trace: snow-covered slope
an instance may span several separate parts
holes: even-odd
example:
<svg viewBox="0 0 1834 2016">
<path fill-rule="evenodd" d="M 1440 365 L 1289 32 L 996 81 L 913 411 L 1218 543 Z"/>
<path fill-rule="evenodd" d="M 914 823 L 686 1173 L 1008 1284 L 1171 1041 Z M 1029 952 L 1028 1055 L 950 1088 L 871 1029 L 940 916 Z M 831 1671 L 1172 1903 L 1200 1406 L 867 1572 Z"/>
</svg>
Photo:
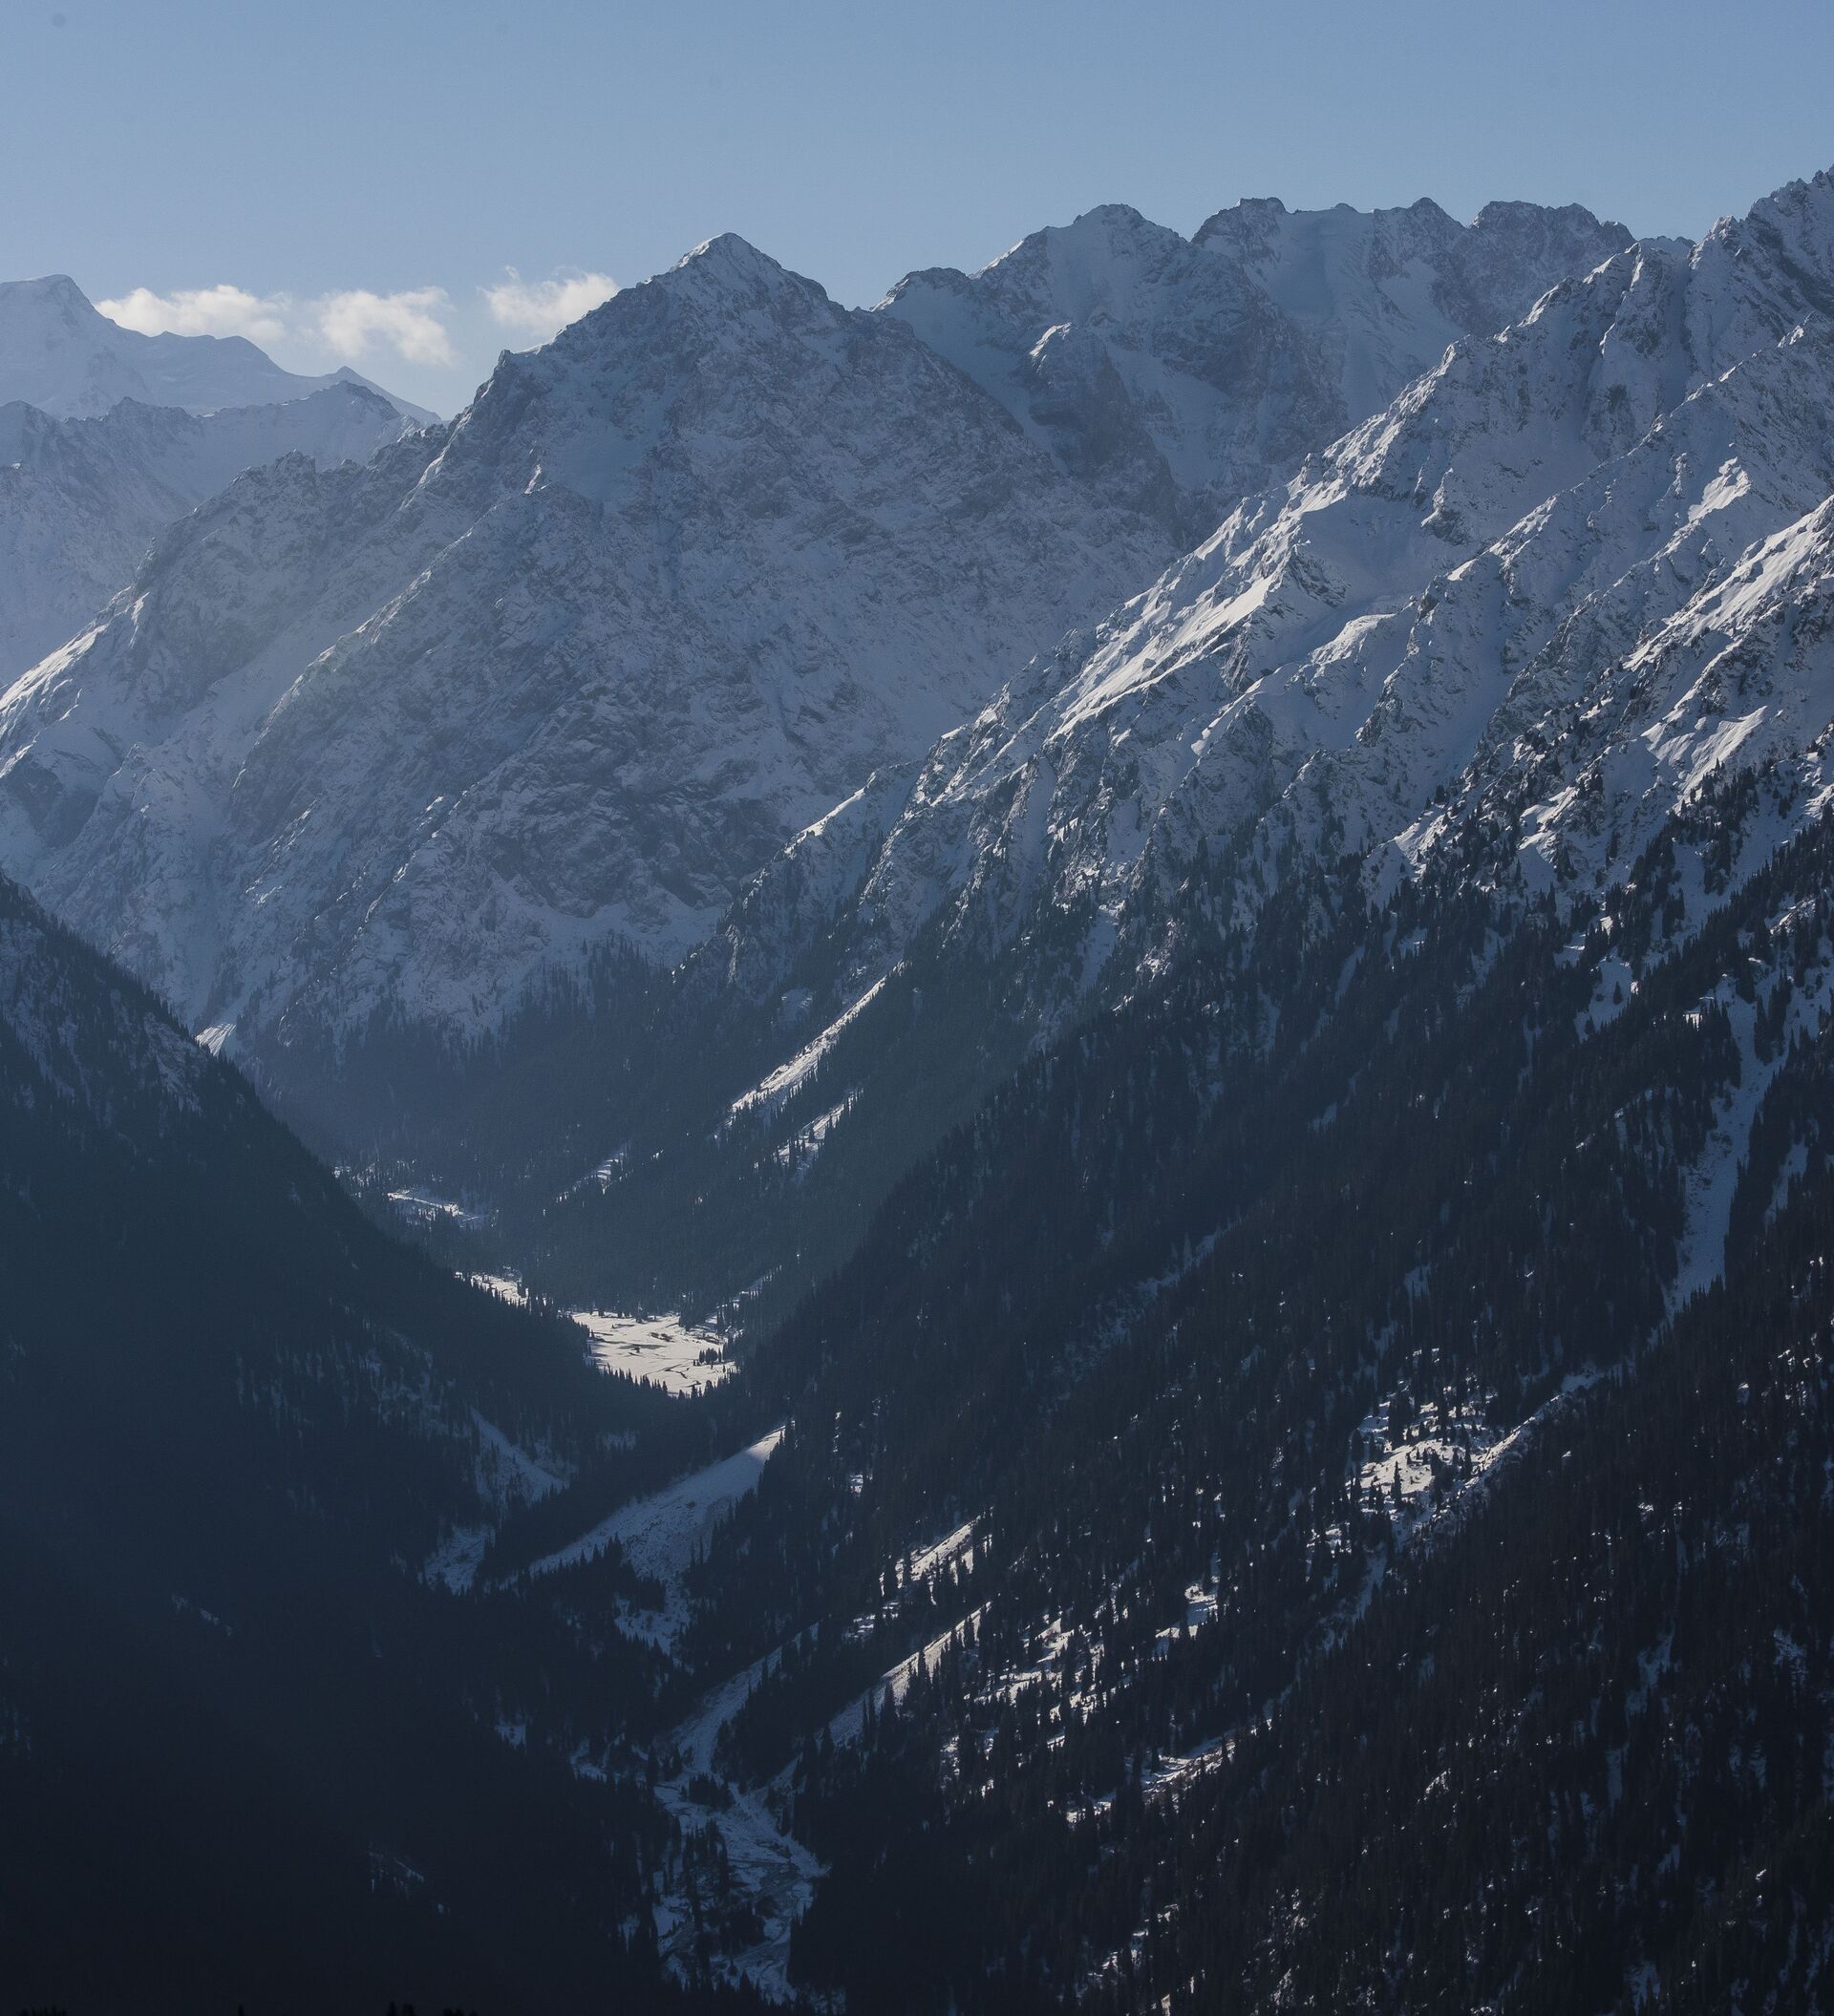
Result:
<svg viewBox="0 0 1834 2016">
<path fill-rule="evenodd" d="M 1120 204 L 1092 210 L 1071 225 L 1038 231 L 973 276 L 944 268 L 908 275 L 881 304 L 979 382 L 1069 469 L 1160 519 L 1188 541 L 1206 535 L 1230 506 L 1385 404 L 1464 333 L 1487 333 L 1519 317 L 1554 282 L 1581 275 L 1629 244 L 1629 233 L 1580 209 L 1495 202 L 1463 226 L 1428 200 L 1398 210 L 1290 212 L 1276 200 L 1257 200 L 1216 214 L 1188 241 Z"/>
<path fill-rule="evenodd" d="M 22 401 L 56 417 L 93 416 L 105 413 L 123 398 L 199 413 L 296 400 L 329 386 L 346 384 L 382 393 L 403 416 L 423 424 L 436 417 L 425 410 L 395 398 L 347 368 L 318 377 L 286 371 L 245 338 L 165 333 L 150 335 L 123 328 L 101 314 L 68 275 L 0 283 L 0 404 Z"/>
<path fill-rule="evenodd" d="M 975 387 L 893 317 L 849 310 L 731 236 L 606 304 L 537 354 L 506 357 L 459 421 L 386 448 L 367 468 L 318 469 L 297 456 L 250 474 L 166 537 L 107 620 L 37 666 L 0 701 L 0 857 L 77 926 L 159 984 L 198 1024 L 271 1020 L 304 994 L 337 1027 L 386 1007 L 454 1029 L 488 1025 L 537 970 L 620 936 L 664 959 L 703 937 L 744 877 L 880 766 L 913 759 L 1068 623 L 1090 620 L 1149 576 L 1163 542 L 1159 527 L 1090 495 Z"/>
<path fill-rule="evenodd" d="M 0 682 L 8 682 L 79 630 L 130 580 L 158 534 L 247 468 L 299 452 L 318 462 L 361 461 L 412 425 L 389 399 L 356 383 L 340 383 L 282 404 L 225 409 L 203 416 L 125 398 L 100 417 L 59 420 L 25 403 L 0 404 Z"/>
<path fill-rule="evenodd" d="M 1823 618 L 1834 435 L 1834 180 L 1821 176 L 1784 189 L 1695 245 L 1643 243 L 1551 291 L 1525 320 L 1493 337 L 1464 340 L 1393 403 L 1273 490 L 1238 507 L 1211 539 L 1089 637 L 1033 666 L 981 716 L 939 743 L 903 803 L 848 914 L 850 990 L 885 969 L 930 917 L 980 952 L 1019 938 L 1042 913 L 1079 921 L 1065 985 L 1086 986 L 1119 946 L 1120 974 L 1156 960 L 1183 931 L 1241 923 L 1294 845 L 1313 859 L 1362 852 L 1377 875 L 1410 863 L 1481 812 L 1520 825 L 1525 872 L 1610 872 L 1717 763 L 1780 756 L 1798 769 L 1813 804 L 1834 700 L 1834 655 Z M 814 891 L 799 928 L 823 931 L 841 874 L 822 873 L 823 835 L 806 837 L 747 899 L 778 936 L 797 936 L 795 891 Z M 831 843 L 861 857 L 857 830 Z"/>
</svg>

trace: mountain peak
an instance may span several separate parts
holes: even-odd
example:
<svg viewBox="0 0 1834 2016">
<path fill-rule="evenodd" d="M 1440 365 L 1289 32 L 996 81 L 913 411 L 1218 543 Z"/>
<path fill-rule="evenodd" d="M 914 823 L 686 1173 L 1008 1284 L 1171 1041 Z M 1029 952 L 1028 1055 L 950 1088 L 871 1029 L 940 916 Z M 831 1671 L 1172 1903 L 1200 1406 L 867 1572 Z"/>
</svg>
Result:
<svg viewBox="0 0 1834 2016">
<path fill-rule="evenodd" d="M 1197 248 L 1214 244 L 1238 257 L 1248 247 L 1268 247 L 1306 217 L 1323 217 L 1329 212 L 1291 212 L 1279 197 L 1245 197 L 1208 216 L 1194 232 L 1191 242 Z"/>
<path fill-rule="evenodd" d="M 1576 202 L 1552 206 L 1519 199 L 1499 199 L 1485 203 L 1471 220 L 1471 227 L 1480 229 L 1520 224 L 1529 221 L 1558 223 L 1566 227 L 1592 230 L 1619 237 L 1626 245 L 1631 242 L 1631 235 L 1622 223 L 1601 218 L 1584 205 Z"/>
<path fill-rule="evenodd" d="M 1399 226 L 1423 228 L 1432 240 L 1454 237 L 1463 228 L 1433 198 L 1421 197 L 1409 205 L 1363 210 L 1343 201 L 1326 208 L 1290 210 L 1279 197 L 1246 197 L 1207 217 L 1192 237 L 1195 246 L 1214 245 L 1239 256 L 1304 237 L 1329 237 L 1338 243 L 1361 233 L 1376 239 Z"/>
<path fill-rule="evenodd" d="M 90 308 L 94 306 L 71 276 L 59 273 L 0 284 L 0 295 L 24 300 L 41 300 L 58 305 Z"/>
<path fill-rule="evenodd" d="M 701 289 L 724 294 L 819 290 L 817 284 L 794 273 L 736 233 L 724 232 L 700 244 L 684 256 L 665 278 L 673 280 L 678 276 L 694 284 Z"/>
<path fill-rule="evenodd" d="M 1718 218 L 1700 243 L 1704 246 L 1717 243 L 1734 246 L 1755 233 L 1770 237 L 1794 238 L 1806 229 L 1819 241 L 1834 226 L 1834 169 L 1823 169 L 1806 179 L 1790 180 L 1761 198 L 1741 215 L 1729 214 Z"/>
<path fill-rule="evenodd" d="M 1100 306 L 1112 307 L 1116 289 L 1125 292 L 1139 284 L 1141 271 L 1152 272 L 1189 248 L 1182 234 L 1151 221 L 1132 205 L 1106 202 L 1082 213 L 1068 224 L 1046 226 L 1028 235 L 972 276 L 945 269 L 906 276 L 886 299 L 895 301 L 914 283 L 957 286 L 989 284 L 1033 295 L 1040 286 L 1058 295 L 1071 319 L 1081 320 Z"/>
<path fill-rule="evenodd" d="M 32 279 L 0 283 L 0 328 L 24 332 L 42 329 L 48 339 L 55 330 L 75 330 L 92 325 L 109 326 L 75 281 L 69 275 L 53 274 Z"/>
<path fill-rule="evenodd" d="M 1717 274 L 1714 286 L 1720 319 L 1732 314 L 1745 328 L 1747 341 L 1777 341 L 1808 313 L 1834 320 L 1834 173 L 1823 169 L 1808 179 L 1789 181 L 1756 202 L 1742 218 L 1720 218 L 1694 249 L 1695 274 Z"/>
<path fill-rule="evenodd" d="M 197 414 L 296 400 L 346 374 L 308 376 L 286 371 L 245 338 L 167 332 L 153 335 L 122 326 L 101 313 L 71 276 L 59 273 L 0 284 L 0 402 L 21 400 L 59 418 L 99 416 L 125 397 Z M 398 412 L 418 421 L 430 418 L 424 410 L 392 399 Z"/>
<path fill-rule="evenodd" d="M 1014 254 L 1038 245 L 1101 258 L 1139 253 L 1166 255 L 1186 250 L 1186 241 L 1179 233 L 1147 218 L 1135 207 L 1122 203 L 1105 203 L 1080 214 L 1068 226 L 1052 226 L 1024 240 Z"/>
<path fill-rule="evenodd" d="M 1077 217 L 1071 228 L 1097 227 L 1106 230 L 1135 231 L 1143 229 L 1156 232 L 1162 228 L 1153 224 L 1134 206 L 1117 202 L 1096 205 Z"/>
</svg>

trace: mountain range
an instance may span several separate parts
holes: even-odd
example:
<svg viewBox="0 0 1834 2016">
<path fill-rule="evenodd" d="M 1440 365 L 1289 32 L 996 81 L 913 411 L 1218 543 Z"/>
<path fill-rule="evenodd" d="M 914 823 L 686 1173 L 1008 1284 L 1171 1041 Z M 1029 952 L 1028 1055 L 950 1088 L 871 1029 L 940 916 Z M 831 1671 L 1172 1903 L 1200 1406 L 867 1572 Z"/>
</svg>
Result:
<svg viewBox="0 0 1834 2016">
<path fill-rule="evenodd" d="M 1374 878 L 1412 869 L 1480 807 L 1503 798 L 1521 826 L 1530 878 L 1582 867 L 1596 891 L 1725 757 L 1801 759 L 1810 793 L 1830 690 L 1795 623 L 1781 636 L 1778 601 L 1812 601 L 1831 469 L 1834 182 L 1790 188 L 1695 245 L 1637 244 L 1549 290 L 1521 323 L 1457 346 L 1383 412 L 1309 459 L 1288 482 L 1239 503 L 1211 537 L 1075 648 L 1013 680 L 989 711 L 939 745 L 883 840 L 856 902 L 859 973 L 899 953 L 941 907 L 950 930 L 992 944 L 1040 912 L 1087 915 L 1078 972 L 1093 979 L 1110 959 L 1151 959 L 1175 923 L 1164 899 L 1205 860 L 1207 922 L 1225 931 L 1252 909 L 1282 859 L 1359 854 Z M 1709 670 L 1729 655 L 1743 661 L 1732 693 Z M 1581 787 L 1594 775 L 1609 782 L 1602 808 L 1589 808 Z"/>
<path fill-rule="evenodd" d="M 1554 283 L 1582 273 L 1630 244 L 1630 233 L 1579 208 L 1492 202 L 1465 226 L 1427 199 L 1402 210 L 1290 212 L 1277 199 L 1247 200 L 1209 218 L 1188 241 L 1122 205 L 1099 207 L 1067 226 L 1034 233 L 978 274 L 935 268 L 906 276 L 881 304 L 992 394 L 1069 472 L 1162 520 L 1183 547 L 1205 537 L 1230 506 L 1387 403 L 1461 337 L 1504 327 Z"/>
<path fill-rule="evenodd" d="M 1632 859 L 1726 761 L 1791 777 L 1790 832 L 1818 816 L 1823 732 L 1834 713 L 1818 623 L 1830 481 L 1830 184 L 1825 175 L 1783 190 L 1694 244 L 1636 242 L 1556 283 L 1506 328 L 1461 339 L 1384 408 L 1248 499 L 1135 598 L 1014 665 L 988 705 L 904 761 L 850 759 L 860 779 L 670 945 L 621 931 L 648 976 L 588 933 L 560 994 L 525 991 L 552 957 L 553 931 L 509 990 L 486 991 L 480 919 L 522 930 L 529 890 L 471 852 L 473 902 L 421 902 L 421 860 L 325 945 L 333 979 L 296 979 L 312 933 L 291 926 L 288 1007 L 203 990 L 176 962 L 178 903 L 145 921 L 146 874 L 92 850 L 92 821 L 60 849 L 15 818 L 11 854 L 96 934 L 189 1002 L 194 1027 L 236 1021 L 246 1057 L 319 1137 L 395 1155 L 500 1206 L 570 1296 L 618 1292 L 717 1302 L 798 1254 L 797 1282 L 842 1258 L 895 1178 L 1039 1041 L 1159 982 L 1193 947 L 1252 939 L 1269 892 L 1297 868 L 1351 860 L 1375 898 L 1498 826 L 1514 835 L 1512 875 L 1570 901 L 1607 902 Z M 5 705 L 10 791 L 80 729 L 60 694 L 84 682 L 59 667 L 41 704 L 21 688 Z M 351 988 L 352 950 L 386 921 L 387 981 Z M 446 944 L 474 998 L 429 995 L 422 974 Z M 250 859 L 236 856 L 248 902 L 273 906 Z M 1100 214 L 1105 274 L 1120 218 Z M 571 819 L 539 857 L 577 844 Z"/>
<path fill-rule="evenodd" d="M 1823 2010 L 1834 1933 L 1828 1762 L 1834 1738 L 1834 177 L 1819 174 L 1688 241 L 1636 239 L 1579 209 L 1225 210 L 1186 240 L 1117 206 L 1032 237 L 981 273 L 922 272 L 858 310 L 728 236 L 498 368 L 463 414 L 431 428 L 349 383 L 253 408 L 7 409 L 28 533 L 84 524 L 99 587 L 131 519 L 151 552 L 0 694 L 0 1974 L 30 2000 L 129 2008 L 381 2005 L 956 2012 Z M 699 1350 L 646 1382 L 660 1331 Z"/>
<path fill-rule="evenodd" d="M 716 240 L 644 287 L 627 289 L 532 357 L 506 357 L 465 414 L 353 472 L 289 464 L 227 490 L 157 552 L 112 613 L 14 686 L 0 724 L 1 859 L 65 915 L 250 1058 L 385 1019 L 471 1040 L 614 943 L 662 967 L 705 943 L 747 880 L 805 828 L 850 831 L 857 808 L 1006 689 L 1036 652 L 1060 665 L 1064 631 L 1092 627 L 1171 558 L 1219 496 L 1325 441 L 1439 355 L 1461 323 L 1525 309 L 1552 278 L 1608 257 L 1625 235 L 1584 213 L 1496 204 L 1464 228 L 1437 210 L 1293 217 L 1262 203 L 1218 216 L 1188 243 L 1120 209 L 1027 241 L 979 276 L 913 275 L 872 312 L 848 311 L 736 239 Z"/>
<path fill-rule="evenodd" d="M 435 414 L 390 395 L 347 367 L 318 376 L 284 371 L 245 337 L 148 333 L 124 328 L 100 312 L 70 277 L 53 274 L 40 279 L 0 283 L 0 405 L 20 401 L 56 418 L 99 418 L 125 399 L 196 414 L 291 402 L 334 386 L 348 385 L 377 393 L 416 423 L 431 422 Z"/>
</svg>

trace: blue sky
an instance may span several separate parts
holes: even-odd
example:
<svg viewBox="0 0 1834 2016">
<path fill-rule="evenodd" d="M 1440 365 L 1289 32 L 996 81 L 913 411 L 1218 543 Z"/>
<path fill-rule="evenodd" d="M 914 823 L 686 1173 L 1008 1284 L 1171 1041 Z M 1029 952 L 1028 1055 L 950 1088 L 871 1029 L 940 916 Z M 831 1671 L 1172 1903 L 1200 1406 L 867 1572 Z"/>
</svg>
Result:
<svg viewBox="0 0 1834 2016">
<path fill-rule="evenodd" d="M 1292 205 L 1400 203 L 1427 194 L 1464 216 L 1494 195 L 1582 202 L 1639 231 L 1695 233 L 1781 181 L 1834 163 L 1834 6 L 1787 0 L 1422 5 L 1407 0 L 1253 7 L 1151 0 L 1133 5 L 924 4 L 481 4 L 481 0 L 0 0 L 0 74 L 10 82 L 0 139 L 0 277 L 60 270 L 145 322 L 247 328 L 287 364 L 322 369 L 335 350 L 382 381 L 446 412 L 460 404 L 501 348 L 537 341 L 555 313 L 665 266 L 700 239 L 733 228 L 850 302 L 869 301 L 915 265 L 982 264 L 1030 229 L 1119 200 L 1184 231 L 1243 194 L 1277 194 Z"/>
</svg>

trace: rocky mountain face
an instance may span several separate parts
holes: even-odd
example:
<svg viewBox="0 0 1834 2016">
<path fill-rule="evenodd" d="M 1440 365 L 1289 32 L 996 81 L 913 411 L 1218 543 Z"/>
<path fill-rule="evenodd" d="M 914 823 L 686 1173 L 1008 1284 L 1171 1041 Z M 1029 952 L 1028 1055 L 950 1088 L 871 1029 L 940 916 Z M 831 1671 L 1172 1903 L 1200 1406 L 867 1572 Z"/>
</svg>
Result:
<svg viewBox="0 0 1834 2016">
<path fill-rule="evenodd" d="M 222 409 L 203 415 L 125 397 L 98 417 L 59 419 L 20 401 L 0 406 L 0 679 L 9 682 L 84 627 L 134 576 L 159 534 L 248 468 L 297 453 L 320 463 L 359 462 L 412 425 L 388 398 L 355 382 L 341 382 L 283 403 Z"/>
<path fill-rule="evenodd" d="M 343 1025 L 384 1008 L 458 1030 L 490 1026 L 537 972 L 618 938 L 667 961 L 704 937 L 745 876 L 881 767 L 912 760 L 1069 619 L 1105 608 L 1152 564 L 1157 530 L 1091 496 L 898 320 L 848 310 L 731 237 L 611 301 L 535 355 L 505 356 L 472 408 L 446 431 L 413 436 L 357 471 L 289 460 L 246 477 L 164 540 L 133 588 L 101 624 L 38 667 L 5 698 L 5 853 L 50 901 L 154 980 L 198 1023 L 272 1019 L 302 999 Z"/>
<path fill-rule="evenodd" d="M 163 333 L 150 335 L 123 328 L 101 314 L 69 276 L 55 275 L 34 280 L 0 283 L 0 404 L 21 401 L 57 418 L 101 416 L 123 399 L 197 413 L 293 401 L 340 383 L 379 393 L 381 390 L 347 368 L 318 377 L 286 371 L 245 338 Z M 383 393 L 404 417 L 422 424 L 436 417 L 424 410 Z"/>
<path fill-rule="evenodd" d="M 7 684 L 84 627 L 137 573 L 158 535 L 246 469 L 295 453 L 323 463 L 367 460 L 375 448 L 433 417 L 346 370 L 319 378 L 287 372 L 244 339 L 140 334 L 102 317 L 70 279 L 58 277 L 0 284 L 0 683 Z"/>
<path fill-rule="evenodd" d="M 1463 226 L 1428 200 L 1402 210 L 1290 212 L 1277 200 L 1257 200 L 1216 214 L 1189 241 L 1121 205 L 1099 207 L 1067 226 L 1037 232 L 974 275 L 941 268 L 908 275 L 881 304 L 987 390 L 1070 471 L 1162 520 L 1184 546 L 1204 539 L 1235 502 L 1386 404 L 1463 335 L 1493 331 L 1519 318 L 1549 286 L 1584 273 L 1630 244 L 1629 233 L 1580 209 L 1495 202 Z"/>
<path fill-rule="evenodd" d="M 744 881 L 800 830 L 853 828 L 905 767 L 993 697 L 1033 655 L 1122 603 L 1246 480 L 1291 461 L 1440 350 L 1473 314 L 1487 325 L 1622 241 L 1586 214 L 1503 205 L 1463 228 L 1437 210 L 1290 217 L 1261 204 L 1184 241 L 1117 209 L 1031 240 L 980 276 L 914 275 L 877 311 L 856 314 L 730 237 L 608 304 L 534 357 L 506 357 L 466 415 L 358 475 L 293 466 L 245 481 L 166 541 L 108 620 L 39 664 L 0 705 L 0 852 L 47 900 L 159 985 L 192 1020 L 270 1047 L 280 1024 L 344 1032 L 382 1018 L 468 1037 L 499 1028 L 530 987 L 616 944 L 664 966 L 703 943 Z M 1050 392 L 1006 368 L 1048 336 Z"/>
<path fill-rule="evenodd" d="M 1247 501 L 1140 599 L 1013 681 L 987 711 L 939 743 L 862 870 L 862 834 L 804 838 L 754 892 L 763 945 L 831 932 L 842 887 L 853 950 L 842 985 L 868 984 L 929 928 L 980 954 L 1019 940 L 1041 917 L 1077 921 L 1064 985 L 1072 996 L 1103 975 L 1124 987 L 1190 933 L 1242 928 L 1288 860 L 1356 856 L 1378 887 L 1484 812 L 1519 827 L 1523 875 L 1603 888 L 1717 766 L 1785 761 L 1813 804 L 1834 690 L 1819 619 L 1834 465 L 1834 181 L 1787 188 L 1694 246 L 1639 244 L 1549 292 L 1526 319 L 1493 336 L 1464 340 L 1388 408 L 1309 461 L 1289 483 Z M 817 857 L 828 844 L 846 865 L 825 874 Z"/>
<path fill-rule="evenodd" d="M 1829 708 L 1817 626 L 1830 464 L 1829 180 L 1786 188 L 1699 243 L 1606 246 L 1587 215 L 1496 207 L 1461 228 L 1429 208 L 1362 220 L 1241 205 L 1184 244 L 1116 211 L 1035 240 L 958 290 L 930 276 L 861 314 L 728 238 L 499 371 L 452 427 L 394 442 L 361 469 L 287 460 L 244 477 L 163 540 L 129 595 L 0 699 L 0 852 L 50 903 L 258 1065 L 302 1125 L 405 1152 L 512 1211 L 567 1292 L 716 1297 L 769 1275 L 781 1250 L 833 1264 L 901 1172 L 1048 1033 L 1152 986 L 1195 946 L 1252 939 L 1268 897 L 1296 866 L 1352 859 L 1374 896 L 1502 820 L 1524 885 L 1600 896 L 1715 768 L 1785 760 L 1812 808 Z M 1017 399 L 992 348 L 906 319 L 923 299 L 1005 304 L 1006 328 L 1077 309 L 1113 363 L 1172 357 L 1200 276 L 1330 341 L 1336 402 L 1428 346 L 1430 366 L 1380 409 L 1253 497 L 1130 601 L 1166 546 L 1163 503 Z M 1573 264 L 1511 325 L 1438 349 L 1420 302 L 1450 326 Z M 1188 471 L 1225 438 L 1200 427 L 1152 452 Z"/>
<path fill-rule="evenodd" d="M 1257 944 L 1268 901 L 1289 879 L 1345 866 L 1371 901 L 1421 875 L 1436 858 L 1501 857 L 1507 883 L 1570 904 L 1610 903 L 1653 836 L 1723 775 L 1775 775 L 1774 843 L 1819 816 L 1834 688 L 1824 618 L 1834 432 L 1834 332 L 1826 309 L 1834 184 L 1823 177 L 1781 191 L 1693 246 L 1640 243 L 1551 291 L 1507 330 L 1461 342 L 1388 407 L 1231 515 L 1137 600 L 1034 661 L 983 713 L 941 739 L 908 783 L 890 775 L 798 838 L 748 888 L 681 979 L 680 999 L 708 1027 L 700 1101 L 663 1116 L 622 1091 L 565 1136 L 577 1180 L 629 1138 L 615 1180 L 584 1184 L 548 1211 L 542 1236 L 557 1268 L 625 1267 L 658 1290 L 715 1296 L 758 1279 L 781 1250 L 837 1259 L 905 1169 L 1045 1036 L 1160 986 L 1195 953 Z M 1269 990 L 1269 1027 L 1289 1008 Z"/>
</svg>

